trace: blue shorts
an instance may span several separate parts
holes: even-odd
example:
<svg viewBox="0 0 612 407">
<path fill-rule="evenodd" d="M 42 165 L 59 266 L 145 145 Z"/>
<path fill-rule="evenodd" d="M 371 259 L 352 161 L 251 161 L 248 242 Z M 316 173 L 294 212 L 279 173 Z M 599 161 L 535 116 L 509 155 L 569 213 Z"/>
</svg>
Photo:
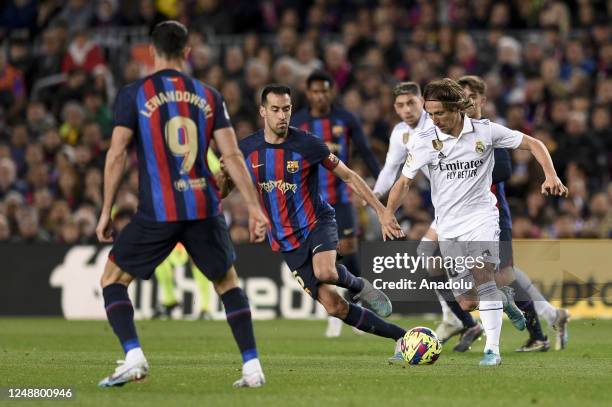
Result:
<svg viewBox="0 0 612 407">
<path fill-rule="evenodd" d="M 336 222 L 333 216 L 318 220 L 316 225 L 310 233 L 305 242 L 300 245 L 297 249 L 286 252 L 282 252 L 283 258 L 291 270 L 294 277 L 302 287 L 306 293 L 316 300 L 318 295 L 318 286 L 320 282 L 315 276 L 312 262 L 312 258 L 315 253 L 333 250 L 337 250 L 338 242 L 338 235 Z"/>
<path fill-rule="evenodd" d="M 503 270 L 505 268 L 513 266 L 513 259 L 512 236 L 512 230 L 508 228 L 500 228 L 500 261 L 499 270 Z"/>
<path fill-rule="evenodd" d="M 224 277 L 236 258 L 235 252 L 229 236 L 228 230 L 223 214 L 204 219 L 172 222 L 154 222 L 135 217 L 125 226 L 116 239 L 109 257 L 119 268 L 135 277 L 143 279 L 149 279 L 155 271 L 156 267 L 166 259 L 178 243 L 182 243 L 196 265 L 210 281 L 215 281 Z"/>
<path fill-rule="evenodd" d="M 358 231 L 355 228 L 356 222 L 355 224 L 356 215 L 355 210 L 352 204 L 340 203 L 334 205 L 335 215 L 337 224 L 338 236 L 339 239 L 354 237 Z"/>
</svg>

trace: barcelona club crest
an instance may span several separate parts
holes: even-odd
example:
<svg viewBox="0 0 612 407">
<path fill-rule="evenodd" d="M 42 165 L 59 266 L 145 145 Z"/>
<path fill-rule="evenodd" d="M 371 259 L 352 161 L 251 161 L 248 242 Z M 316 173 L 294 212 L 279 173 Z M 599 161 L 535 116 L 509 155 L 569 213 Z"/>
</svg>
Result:
<svg viewBox="0 0 612 407">
<path fill-rule="evenodd" d="M 443 146 L 443 142 L 442 141 L 438 139 L 433 139 L 432 142 L 433 148 L 437 151 L 438 151 L 442 150 Z"/>
<path fill-rule="evenodd" d="M 483 154 L 485 150 L 485 146 L 483 142 L 481 141 L 476 141 L 475 147 L 475 151 L 479 154 Z"/>
<path fill-rule="evenodd" d="M 299 169 L 299 162 L 297 161 L 287 161 L 286 168 L 289 173 L 296 173 Z"/>
<path fill-rule="evenodd" d="M 405 132 L 405 134 L 404 132 L 402 136 L 403 138 L 403 144 L 406 144 L 409 140 L 410 134 L 409 132 Z"/>
</svg>

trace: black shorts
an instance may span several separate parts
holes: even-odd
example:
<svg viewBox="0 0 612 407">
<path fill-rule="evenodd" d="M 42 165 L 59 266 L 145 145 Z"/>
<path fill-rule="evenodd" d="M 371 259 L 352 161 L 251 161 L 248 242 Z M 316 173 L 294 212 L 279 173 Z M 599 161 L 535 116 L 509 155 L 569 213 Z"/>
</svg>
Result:
<svg viewBox="0 0 612 407">
<path fill-rule="evenodd" d="M 500 271 L 505 268 L 513 266 L 513 259 L 512 236 L 512 230 L 508 228 L 501 228 L 500 231 L 500 264 L 499 269 Z"/>
<path fill-rule="evenodd" d="M 223 214 L 201 220 L 195 220 L 171 222 L 159 222 L 147 221 L 134 216 L 117 237 L 110 253 L 109 257 L 119 268 L 135 277 L 143 279 L 149 279 L 155 271 L 156 267 L 166 259 L 178 243 L 182 243 L 196 265 L 210 281 L 218 280 L 224 277 L 236 258 L 235 252 L 229 236 L 228 230 Z"/>
<path fill-rule="evenodd" d="M 339 239 L 353 237 L 356 235 L 357 231 L 355 228 L 356 222 L 355 223 L 356 215 L 355 210 L 352 204 L 339 203 L 333 206 L 335 213 L 336 220 L 337 224 L 338 236 Z"/>
<path fill-rule="evenodd" d="M 300 245 L 297 249 L 287 252 L 282 252 L 283 257 L 294 277 L 302 287 L 306 293 L 316 300 L 318 295 L 318 286 L 320 282 L 315 276 L 312 262 L 312 258 L 315 253 L 333 250 L 337 250 L 338 240 L 337 226 L 334 217 L 326 218 L 318 220 L 316 225 L 309 235 L 305 242 Z"/>
</svg>

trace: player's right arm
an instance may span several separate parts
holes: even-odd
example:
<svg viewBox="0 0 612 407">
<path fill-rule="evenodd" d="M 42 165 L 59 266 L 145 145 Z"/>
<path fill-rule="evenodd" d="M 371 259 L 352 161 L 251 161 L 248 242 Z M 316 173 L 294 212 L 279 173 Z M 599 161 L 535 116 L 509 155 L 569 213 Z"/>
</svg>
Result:
<svg viewBox="0 0 612 407">
<path fill-rule="evenodd" d="M 269 221 L 262 209 L 258 199 L 257 193 L 253 184 L 242 153 L 239 149 L 235 133 L 232 127 L 227 127 L 214 130 L 214 137 L 218 147 L 222 155 L 224 171 L 228 173 L 232 181 L 243 196 L 246 202 L 249 214 L 249 224 L 250 238 L 251 242 L 260 242 L 264 240 L 266 231 L 269 226 Z M 222 190 L 228 186 L 224 183 Z"/>
<path fill-rule="evenodd" d="M 375 195 L 379 198 L 384 197 L 390 190 L 394 183 L 397 174 L 401 166 L 406 159 L 407 151 L 401 140 L 402 134 L 394 129 L 390 138 L 389 146 L 384 165 L 377 179 L 373 190 Z"/>
<path fill-rule="evenodd" d="M 104 171 L 104 188 L 103 205 L 96 231 L 99 241 L 105 243 L 114 241 L 111 234 L 111 212 L 116 196 L 126 165 L 129 145 L 133 136 L 133 131 L 129 128 L 121 126 L 116 126 L 113 131 L 110 148 L 107 153 Z"/>
</svg>

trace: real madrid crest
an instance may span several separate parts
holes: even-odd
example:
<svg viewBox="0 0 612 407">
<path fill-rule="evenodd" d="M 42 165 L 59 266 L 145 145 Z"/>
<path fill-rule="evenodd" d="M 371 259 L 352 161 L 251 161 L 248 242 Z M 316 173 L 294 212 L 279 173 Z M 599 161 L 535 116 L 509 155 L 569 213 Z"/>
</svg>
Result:
<svg viewBox="0 0 612 407">
<path fill-rule="evenodd" d="M 406 144 L 409 140 L 410 134 L 409 132 L 404 132 L 402 136 L 403 144 Z"/>
<path fill-rule="evenodd" d="M 433 139 L 432 142 L 433 148 L 437 151 L 438 151 L 442 150 L 443 146 L 443 142 L 442 141 L 438 139 Z"/>
<path fill-rule="evenodd" d="M 286 168 L 288 173 L 295 173 L 298 171 L 299 167 L 299 162 L 297 161 L 287 161 Z"/>
<path fill-rule="evenodd" d="M 483 142 L 481 141 L 476 141 L 475 147 L 475 151 L 479 154 L 483 154 L 485 150 L 485 146 Z"/>
</svg>

